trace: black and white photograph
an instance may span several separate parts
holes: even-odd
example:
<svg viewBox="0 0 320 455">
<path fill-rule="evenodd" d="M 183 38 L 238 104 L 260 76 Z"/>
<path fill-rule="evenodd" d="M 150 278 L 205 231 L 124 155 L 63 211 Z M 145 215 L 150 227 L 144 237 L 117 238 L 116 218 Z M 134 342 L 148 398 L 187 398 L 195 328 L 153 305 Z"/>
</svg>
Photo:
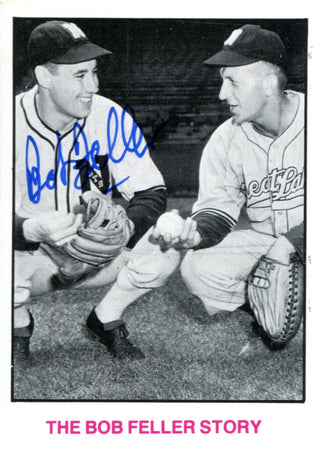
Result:
<svg viewBox="0 0 320 455">
<path fill-rule="evenodd" d="M 7 0 L 1 3 L 0 128 L 1 267 L 0 344 L 0 435 L 5 452 L 33 455 L 76 452 L 81 455 L 103 451 L 146 455 L 155 452 L 194 454 L 200 450 L 210 453 L 261 455 L 284 453 L 319 455 L 317 412 L 319 406 L 318 335 L 318 295 L 317 182 L 318 29 L 319 11 L 311 0 L 302 5 L 229 1 L 222 4 L 201 1 L 191 4 L 119 0 L 117 4 L 92 0 L 88 5 L 72 0 Z"/>
<path fill-rule="evenodd" d="M 190 401 L 304 401 L 305 222 L 305 119 L 308 21 L 304 19 L 241 20 L 13 18 L 15 117 L 14 170 L 14 229 L 13 400 Z"/>
</svg>

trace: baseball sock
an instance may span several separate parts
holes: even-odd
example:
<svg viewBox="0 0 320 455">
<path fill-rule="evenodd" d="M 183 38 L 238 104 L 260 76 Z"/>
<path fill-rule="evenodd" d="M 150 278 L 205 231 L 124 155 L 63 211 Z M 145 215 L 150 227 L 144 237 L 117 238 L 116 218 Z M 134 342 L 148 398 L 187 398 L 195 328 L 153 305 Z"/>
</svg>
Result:
<svg viewBox="0 0 320 455">
<path fill-rule="evenodd" d="M 99 320 L 104 323 L 110 322 L 115 320 L 120 319 L 124 311 L 130 304 L 143 295 L 150 291 L 150 289 L 142 288 L 135 288 L 132 284 L 130 289 L 122 287 L 117 280 L 104 298 L 100 302 L 95 309 L 96 314 Z"/>
</svg>

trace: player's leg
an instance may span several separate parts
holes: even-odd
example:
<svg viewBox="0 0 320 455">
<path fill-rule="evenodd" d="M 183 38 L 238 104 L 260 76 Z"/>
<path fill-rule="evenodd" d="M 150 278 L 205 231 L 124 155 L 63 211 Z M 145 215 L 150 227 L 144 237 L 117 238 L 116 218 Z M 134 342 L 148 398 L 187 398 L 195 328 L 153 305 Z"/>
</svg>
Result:
<svg viewBox="0 0 320 455">
<path fill-rule="evenodd" d="M 79 280 L 79 284 L 72 284 L 73 282 L 77 283 L 77 273 L 82 272 L 82 268 L 77 267 L 72 271 L 72 263 L 69 256 L 65 256 L 50 248 L 41 246 L 37 251 L 15 251 L 15 258 L 14 299 L 14 355 L 15 361 L 21 361 L 28 357 L 30 340 L 33 330 L 34 322 L 31 313 L 28 308 L 28 304 L 31 297 L 42 295 L 66 288 L 84 289 L 93 288 L 112 283 L 116 280 L 117 276 L 128 260 L 125 254 L 118 256 L 113 262 L 108 264 L 95 274 L 91 272 L 87 278 Z M 61 267 L 64 266 L 64 273 L 67 266 L 69 274 L 61 273 Z"/>
<path fill-rule="evenodd" d="M 52 291 L 51 277 L 58 271 L 56 265 L 40 249 L 32 252 L 22 251 L 15 251 L 15 265 L 14 288 L 14 329 L 13 348 L 15 361 L 21 361 L 26 359 L 29 354 L 29 346 L 30 340 L 33 330 L 34 322 L 31 314 L 27 307 L 30 297 L 37 295 L 45 294 Z"/>
<path fill-rule="evenodd" d="M 14 357 L 15 363 L 25 360 L 29 355 L 29 349 L 30 339 L 33 331 L 34 323 L 31 313 L 28 308 L 28 304 L 31 297 L 42 295 L 61 289 L 67 288 L 77 288 L 77 285 L 71 285 L 65 278 L 65 274 L 61 275 L 60 265 L 71 264 L 69 256 L 60 258 L 57 252 L 50 254 L 50 249 L 41 247 L 36 251 L 15 251 L 15 258 L 14 299 Z M 91 274 L 88 278 L 80 281 L 79 289 L 83 288 L 91 288 L 109 284 L 114 282 L 119 272 L 125 265 L 127 261 L 125 255 L 121 255 L 112 263 L 108 264 L 99 272 Z M 76 269 L 72 279 L 77 280 L 76 273 L 79 271 Z"/>
<path fill-rule="evenodd" d="M 159 245 L 154 243 L 149 240 L 151 230 L 149 230 L 140 240 L 134 248 L 125 255 L 126 265 L 118 272 L 117 279 L 112 287 L 96 308 L 97 313 L 103 322 L 109 322 L 119 317 L 128 305 L 151 290 L 162 286 L 178 265 L 180 260 L 180 253 L 173 249 L 162 251 Z M 117 308 L 111 309 L 113 301 L 121 301 L 121 305 Z"/>
<path fill-rule="evenodd" d="M 15 361 L 21 361 L 28 357 L 29 353 L 29 346 L 34 324 L 32 315 L 28 308 L 28 304 L 31 297 L 43 295 L 62 289 L 69 287 L 73 280 L 77 280 L 77 272 L 80 271 L 76 267 L 73 275 L 71 281 L 65 280 L 65 275 L 61 275 L 60 265 L 72 264 L 69 256 L 62 257 L 62 252 L 59 256 L 57 252 L 50 254 L 50 249 L 41 247 L 35 251 L 15 251 L 14 303 L 14 355 Z M 108 266 L 105 267 L 103 284 L 108 284 L 113 282 L 120 270 L 125 264 L 124 260 L 119 257 L 114 265 L 114 268 L 108 272 Z M 90 276 L 90 280 L 94 282 L 94 276 Z M 98 282 L 95 287 L 100 284 Z"/>
<path fill-rule="evenodd" d="M 208 313 L 211 315 L 224 310 L 229 311 L 233 311 L 242 305 L 246 302 L 246 281 L 252 269 L 260 257 L 267 252 L 271 245 L 274 241 L 274 237 L 259 233 L 251 229 L 246 229 L 232 232 L 219 244 L 214 247 L 195 251 L 189 251 L 183 261 L 181 267 L 181 271 L 183 279 L 191 293 L 197 296 L 203 303 Z"/>
<path fill-rule="evenodd" d="M 127 340 L 128 333 L 121 318 L 124 311 L 130 304 L 153 289 L 162 286 L 166 280 L 179 264 L 180 258 L 180 253 L 172 248 L 163 252 L 158 245 L 149 241 L 150 230 L 140 240 L 130 253 L 126 253 L 126 264 L 118 273 L 117 278 L 110 290 L 106 295 L 90 314 L 87 321 L 87 329 L 94 335 L 104 344 L 105 344 L 112 355 L 118 358 L 128 357 L 134 359 L 145 357 L 141 351 Z M 99 279 L 103 276 L 101 271 Z"/>
<path fill-rule="evenodd" d="M 103 335 L 108 338 L 108 347 L 112 345 L 112 354 L 118 357 L 124 356 L 135 357 L 137 353 L 136 348 L 133 352 L 131 343 L 126 343 L 126 330 L 123 323 L 120 319 L 123 312 L 128 305 L 154 288 L 161 286 L 177 266 L 179 262 L 180 254 L 172 249 L 162 253 L 159 246 L 149 242 L 148 232 L 131 251 L 125 251 L 119 256 L 96 273 L 90 275 L 71 287 L 78 289 L 88 289 L 114 283 L 110 290 L 88 318 Z M 15 340 L 26 341 L 26 351 L 29 351 L 29 340 L 32 333 L 31 327 L 33 323 L 30 314 L 25 305 L 32 296 L 41 295 L 56 290 L 53 277 L 59 276 L 59 264 L 40 249 L 35 252 L 16 252 L 15 303 Z M 123 352 L 123 343 L 120 343 L 120 351 L 115 353 L 113 347 L 120 336 L 123 340 L 125 351 Z M 114 332 L 117 336 L 117 340 L 114 339 Z"/>
</svg>

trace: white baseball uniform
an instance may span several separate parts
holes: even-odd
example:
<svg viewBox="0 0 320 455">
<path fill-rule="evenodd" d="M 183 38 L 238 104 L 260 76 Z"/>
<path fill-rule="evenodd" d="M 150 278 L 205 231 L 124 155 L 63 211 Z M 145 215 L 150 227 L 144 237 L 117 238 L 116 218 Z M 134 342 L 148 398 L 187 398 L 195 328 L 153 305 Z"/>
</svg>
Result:
<svg viewBox="0 0 320 455">
<path fill-rule="evenodd" d="M 267 252 L 276 238 L 283 234 L 299 249 L 299 241 L 294 244 L 297 231 L 304 221 L 304 95 L 294 91 L 287 91 L 285 95 L 296 101 L 296 113 L 289 127 L 277 138 L 273 139 L 260 133 L 252 123 L 245 122 L 241 126 L 234 124 L 230 118 L 213 133 L 204 150 L 200 167 L 200 185 L 198 198 L 193 208 L 193 216 L 197 221 L 203 240 L 197 250 L 188 252 L 182 264 L 182 275 L 189 289 L 202 300 L 210 313 L 216 309 L 233 310 L 245 303 L 245 287 L 248 276 L 258 259 Z M 246 205 L 246 211 L 251 225 L 250 229 L 231 232 L 236 225 L 243 205 Z"/>
<path fill-rule="evenodd" d="M 80 119 L 69 131 L 61 135 L 44 124 L 38 115 L 36 103 L 37 85 L 29 91 L 18 96 L 16 100 L 16 122 L 15 151 L 16 165 L 15 176 L 16 212 L 18 221 L 16 227 L 16 239 L 17 249 L 15 253 L 16 267 L 15 292 L 17 304 L 23 304 L 30 296 L 52 291 L 51 278 L 57 271 L 57 267 L 42 250 L 41 245 L 28 243 L 23 238 L 22 224 L 24 219 L 51 211 L 66 213 L 72 212 L 79 204 L 79 197 L 83 191 L 91 190 L 100 191 L 112 198 L 112 188 L 114 184 L 125 200 L 130 201 L 127 210 L 128 215 L 135 223 L 135 237 L 130 246 L 137 244 L 130 253 L 124 252 L 121 259 L 108 264 L 97 280 L 89 280 L 91 285 L 95 286 L 110 283 L 116 279 L 121 269 L 127 267 L 126 281 L 139 288 L 152 288 L 162 284 L 166 277 L 177 264 L 178 259 L 171 261 L 160 253 L 158 261 L 153 258 L 159 247 L 148 243 L 146 233 L 166 207 L 164 182 L 162 176 L 150 157 L 146 142 L 141 132 L 130 115 L 114 102 L 98 95 L 94 95 L 91 112 L 87 118 Z M 179 253 L 166 255 L 173 258 Z"/>
<path fill-rule="evenodd" d="M 117 187 L 122 196 L 128 201 L 132 199 L 135 192 L 151 188 L 156 189 L 164 188 L 163 178 L 150 157 L 144 138 L 131 117 L 118 105 L 109 99 L 94 94 L 91 114 L 85 119 L 79 119 L 76 125 L 60 137 L 57 132 L 46 126 L 39 117 L 35 102 L 36 86 L 28 92 L 17 96 L 16 105 L 16 141 L 15 145 L 16 161 L 16 210 L 19 215 L 26 217 L 48 211 L 57 210 L 68 214 L 79 202 L 79 197 L 83 191 L 90 189 L 105 192 L 113 185 L 125 181 Z M 138 145 L 134 147 L 133 137 Z M 129 148 L 136 151 L 125 151 Z"/>
</svg>

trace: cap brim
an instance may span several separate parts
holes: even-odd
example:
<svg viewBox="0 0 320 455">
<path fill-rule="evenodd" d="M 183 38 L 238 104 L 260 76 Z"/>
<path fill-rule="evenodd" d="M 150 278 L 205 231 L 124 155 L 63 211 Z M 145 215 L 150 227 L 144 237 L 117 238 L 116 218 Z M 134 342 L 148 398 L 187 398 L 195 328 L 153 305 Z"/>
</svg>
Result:
<svg viewBox="0 0 320 455">
<path fill-rule="evenodd" d="M 88 42 L 83 44 L 76 46 L 70 49 L 64 54 L 58 57 L 56 57 L 50 60 L 52 63 L 63 64 L 72 64 L 79 63 L 97 58 L 106 55 L 113 53 L 105 49 L 90 42 Z"/>
<path fill-rule="evenodd" d="M 241 66 L 256 62 L 257 60 L 231 51 L 226 49 L 224 49 L 203 62 L 205 65 L 224 66 Z"/>
</svg>

